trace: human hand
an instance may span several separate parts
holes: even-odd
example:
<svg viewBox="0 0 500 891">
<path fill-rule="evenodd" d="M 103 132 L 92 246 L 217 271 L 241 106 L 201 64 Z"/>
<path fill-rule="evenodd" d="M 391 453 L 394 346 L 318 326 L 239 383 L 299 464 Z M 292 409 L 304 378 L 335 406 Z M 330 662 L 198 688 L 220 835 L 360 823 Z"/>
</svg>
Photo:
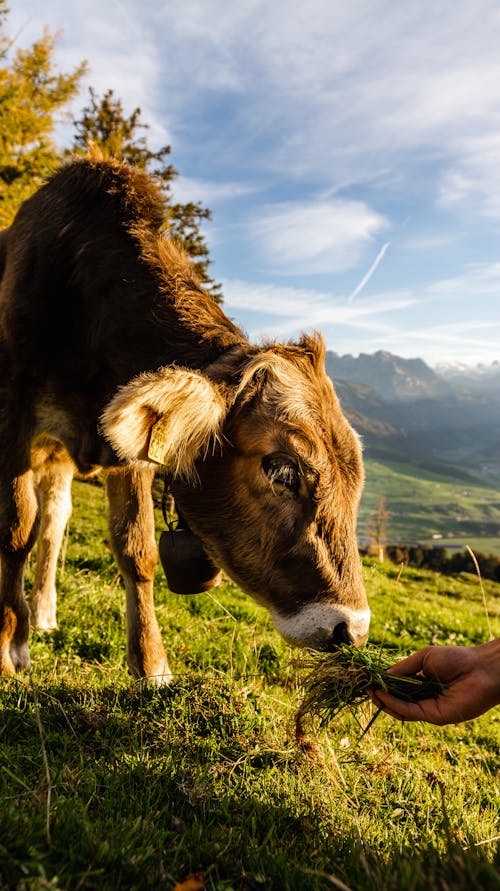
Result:
<svg viewBox="0 0 500 891">
<path fill-rule="evenodd" d="M 379 688 L 371 692 L 372 700 L 395 719 L 410 721 L 423 721 L 438 725 L 463 722 L 479 716 L 490 708 L 500 703 L 500 638 L 484 644 L 466 647 L 446 646 L 428 646 L 404 659 L 389 669 L 390 673 L 403 676 L 417 674 L 440 681 L 446 687 L 438 697 L 417 702 L 406 702 Z"/>
</svg>

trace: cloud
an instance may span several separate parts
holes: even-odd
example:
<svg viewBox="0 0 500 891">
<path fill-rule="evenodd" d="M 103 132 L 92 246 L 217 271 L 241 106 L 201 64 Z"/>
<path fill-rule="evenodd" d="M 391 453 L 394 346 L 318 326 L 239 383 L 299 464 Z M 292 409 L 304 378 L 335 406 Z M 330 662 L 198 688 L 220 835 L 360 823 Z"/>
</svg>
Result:
<svg viewBox="0 0 500 891">
<path fill-rule="evenodd" d="M 232 201 L 243 196 L 254 194 L 258 189 L 258 185 L 249 183 L 226 181 L 219 182 L 187 177 L 181 175 L 174 181 L 173 188 L 174 200 L 184 203 L 192 202 L 200 202 L 205 205 L 211 206 L 220 202 Z"/>
<path fill-rule="evenodd" d="M 420 172 L 435 168 L 426 187 L 444 205 L 497 219 L 500 215 L 499 155 L 500 125 L 500 54 L 500 17 L 495 0 L 481 0 L 469 5 L 445 0 L 437 6 L 430 0 L 415 5 L 355 0 L 348 4 L 332 4 L 325 0 L 295 0 L 292 14 L 288 0 L 243 0 L 229 7 L 223 0 L 187 0 L 172 13 L 172 4 L 145 0 L 140 12 L 128 0 L 127 8 L 155 44 L 160 83 L 168 84 L 164 94 L 173 122 L 216 101 L 214 124 L 220 134 L 210 133 L 210 145 L 226 164 L 245 164 L 280 178 L 296 179 L 321 177 L 332 186 L 366 183 L 404 185 L 411 190 Z M 167 40 L 161 54 L 152 27 Z M 225 140 L 230 127 L 233 139 Z"/>
<path fill-rule="evenodd" d="M 41 13 L 27 0 L 18 0 L 8 18 L 12 32 L 29 20 L 21 39 L 30 38 L 48 20 L 52 29 L 65 28 L 58 53 L 61 62 L 75 64 L 87 55 L 91 69 L 90 81 L 101 91 L 111 86 L 130 109 L 140 104 L 156 141 L 189 144 L 202 131 L 214 163 L 245 166 L 285 178 L 320 178 L 332 187 L 347 183 L 394 183 L 395 176 L 411 190 L 418 172 L 437 164 L 435 190 L 441 203 L 499 219 L 500 207 L 498 148 L 500 137 L 500 17 L 496 0 L 476 0 L 475 4 L 427 0 L 414 4 L 361 0 L 335 5 L 326 0 L 288 0 L 242 0 L 229 6 L 225 0 L 186 0 L 181 4 L 156 0 L 112 0 L 106 7 L 96 0 L 47 0 Z"/>
<path fill-rule="evenodd" d="M 443 175 L 440 184 L 439 199 L 442 205 L 453 210 L 462 205 L 466 207 L 477 207 L 484 216 L 496 220 L 500 220 L 500 127 L 498 131 L 461 140 L 457 152 L 457 159 Z"/>
<path fill-rule="evenodd" d="M 434 282 L 425 288 L 424 293 L 427 298 L 432 300 L 439 299 L 452 299 L 456 302 L 463 300 L 473 301 L 477 307 L 479 299 L 495 300 L 496 310 L 500 302 L 500 262 L 480 263 L 469 264 L 466 270 L 463 274 Z M 496 318 L 489 318 L 489 324 L 500 324 L 500 318 L 497 311 Z"/>
<path fill-rule="evenodd" d="M 87 56 L 91 70 L 88 80 L 101 93 L 111 86 L 128 112 L 140 105 L 152 147 L 172 144 L 174 164 L 188 175 L 178 180 L 177 197 L 217 206 L 209 236 L 219 280 L 224 278 L 224 262 L 236 282 L 226 283 L 227 306 L 247 318 L 254 332 L 275 324 L 278 334 L 302 327 L 340 328 L 343 343 L 351 350 L 378 348 L 463 359 L 474 352 L 498 356 L 500 271 L 489 260 L 497 255 L 496 235 L 500 218 L 500 12 L 497 1 L 422 0 L 416 4 L 361 0 L 333 4 L 327 0 L 243 0 L 229 5 L 225 0 L 144 1 L 48 0 L 42 5 L 16 0 L 6 22 L 12 35 L 24 24 L 19 43 L 26 46 L 40 34 L 46 21 L 52 31 L 65 28 L 55 55 L 60 68 L 67 72 Z M 373 278 L 373 258 L 381 258 L 389 237 L 392 241 L 390 256 Z M 271 284 L 262 287 L 236 280 L 264 273 Z M 294 274 L 302 288 L 280 288 L 283 277 Z M 346 297 L 359 280 L 363 299 Z M 373 293 L 374 286 L 387 287 L 389 282 L 395 290 Z M 485 260 L 482 264 L 464 266 L 470 258 Z M 316 275 L 317 291 L 309 287 L 312 275 Z"/>
<path fill-rule="evenodd" d="M 397 312 L 412 306 L 417 298 L 409 292 L 401 291 L 378 294 L 355 304 L 348 303 L 345 297 L 303 288 L 283 287 L 272 284 L 257 284 L 236 280 L 225 280 L 223 284 L 225 299 L 224 307 L 230 312 L 236 310 L 274 317 L 281 330 L 299 327 L 312 328 L 331 323 L 357 325 L 377 325 L 376 319 L 384 314 Z"/>
<path fill-rule="evenodd" d="M 259 285 L 238 280 L 226 280 L 223 285 L 226 311 L 248 330 L 252 339 L 272 338 L 285 339 L 297 336 L 303 330 L 319 329 L 324 333 L 328 348 L 355 354 L 383 349 L 406 356 L 420 356 L 433 364 L 446 358 L 473 364 L 499 358 L 500 317 L 492 312 L 492 304 L 496 308 L 500 294 L 500 263 L 472 265 L 463 275 L 432 283 L 422 289 L 402 289 L 372 293 L 350 303 L 345 296 L 303 288 L 296 288 L 269 284 Z M 455 308 L 463 298 L 472 303 L 474 316 L 456 315 Z"/>
<path fill-rule="evenodd" d="M 250 235 L 260 248 L 265 263 L 273 271 L 286 274 L 340 272 L 353 268 L 359 262 L 364 250 L 380 232 L 388 227 L 388 220 L 363 202 L 339 199 L 331 201 L 320 201 L 288 202 L 264 207 L 250 225 Z"/>
</svg>

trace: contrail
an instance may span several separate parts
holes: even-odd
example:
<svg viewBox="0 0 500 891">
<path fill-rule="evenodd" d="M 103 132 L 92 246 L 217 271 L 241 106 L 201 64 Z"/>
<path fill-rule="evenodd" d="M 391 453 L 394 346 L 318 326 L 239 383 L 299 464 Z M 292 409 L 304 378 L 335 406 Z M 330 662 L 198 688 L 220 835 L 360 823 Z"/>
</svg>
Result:
<svg viewBox="0 0 500 891">
<path fill-rule="evenodd" d="M 357 286 L 349 296 L 347 302 L 351 303 L 356 296 L 361 292 L 377 269 L 391 243 L 390 241 L 384 244 L 374 261 L 365 275 Z"/>
</svg>

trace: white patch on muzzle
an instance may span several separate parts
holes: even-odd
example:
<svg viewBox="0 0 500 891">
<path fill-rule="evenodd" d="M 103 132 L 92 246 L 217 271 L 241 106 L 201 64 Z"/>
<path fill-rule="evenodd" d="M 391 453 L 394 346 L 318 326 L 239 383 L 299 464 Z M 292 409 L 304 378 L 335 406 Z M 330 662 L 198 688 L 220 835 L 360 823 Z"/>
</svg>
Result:
<svg viewBox="0 0 500 891">
<path fill-rule="evenodd" d="M 356 610 L 340 605 L 320 603 L 313 603 L 306 606 L 293 615 L 284 615 L 273 610 L 271 614 L 276 628 L 287 641 L 298 646 L 321 650 L 330 649 L 332 639 L 336 626 L 342 623 L 346 624 L 348 633 L 352 642 L 355 646 L 360 647 L 367 641 L 370 621 L 370 609 Z"/>
</svg>

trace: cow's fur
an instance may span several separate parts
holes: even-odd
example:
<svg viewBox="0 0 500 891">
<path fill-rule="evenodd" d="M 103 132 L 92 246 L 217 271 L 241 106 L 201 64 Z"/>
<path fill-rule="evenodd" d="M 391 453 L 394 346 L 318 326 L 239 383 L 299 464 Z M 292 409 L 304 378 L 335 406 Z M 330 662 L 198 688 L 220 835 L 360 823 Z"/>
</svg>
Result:
<svg viewBox="0 0 500 891">
<path fill-rule="evenodd" d="M 29 666 L 29 613 L 35 626 L 51 630 L 55 625 L 54 559 L 71 509 L 70 488 L 73 473 L 105 468 L 112 545 L 126 588 L 128 661 L 133 674 L 168 681 L 170 676 L 154 611 L 151 577 L 157 559 L 150 488 L 155 466 L 150 459 L 152 429 L 161 429 L 161 461 L 167 467 L 175 500 L 216 565 L 224 567 L 249 593 L 269 608 L 279 630 L 294 643 L 323 648 L 344 637 L 361 644 L 366 637 L 369 618 L 356 544 L 355 521 L 362 483 L 361 450 L 356 436 L 345 419 L 324 368 L 324 344 L 318 336 L 303 336 L 297 344 L 252 345 L 201 288 L 185 255 L 160 233 L 164 205 L 152 180 L 139 170 L 94 156 L 66 166 L 21 207 L 11 228 L 0 234 L 0 515 L 0 669 L 7 674 Z M 23 565 L 38 533 L 41 517 L 35 585 L 28 608 L 23 595 Z"/>
</svg>

